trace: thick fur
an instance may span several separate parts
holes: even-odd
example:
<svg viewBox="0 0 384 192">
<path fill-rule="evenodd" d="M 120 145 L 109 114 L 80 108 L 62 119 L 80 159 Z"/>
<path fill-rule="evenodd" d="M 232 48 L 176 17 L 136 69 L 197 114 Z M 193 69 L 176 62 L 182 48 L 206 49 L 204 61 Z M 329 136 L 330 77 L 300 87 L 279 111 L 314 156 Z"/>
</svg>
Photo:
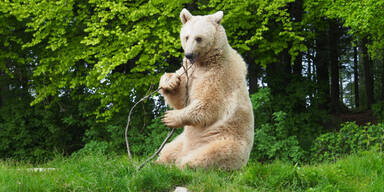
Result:
<svg viewBox="0 0 384 192">
<path fill-rule="evenodd" d="M 164 147 L 157 162 L 168 164 L 175 164 L 179 167 L 207 168 L 214 167 L 224 169 L 238 169 L 247 163 L 253 143 L 254 131 L 254 122 L 253 113 L 246 82 L 246 65 L 242 58 L 228 43 L 225 31 L 220 23 L 223 16 L 221 11 L 212 15 L 202 16 L 193 16 L 184 8 L 180 15 L 181 20 L 183 24 L 180 36 L 185 54 L 193 55 L 194 64 L 189 68 L 188 73 L 190 75 L 188 88 L 189 92 L 189 97 L 186 108 L 184 104 L 186 92 L 186 76 L 183 67 L 173 73 L 167 73 L 162 76 L 160 81 L 161 93 L 165 98 L 166 102 L 174 109 L 169 111 L 164 115 L 163 122 L 169 127 L 184 127 L 184 132 Z M 184 68 L 188 68 L 192 63 L 185 58 L 183 62 Z"/>
</svg>

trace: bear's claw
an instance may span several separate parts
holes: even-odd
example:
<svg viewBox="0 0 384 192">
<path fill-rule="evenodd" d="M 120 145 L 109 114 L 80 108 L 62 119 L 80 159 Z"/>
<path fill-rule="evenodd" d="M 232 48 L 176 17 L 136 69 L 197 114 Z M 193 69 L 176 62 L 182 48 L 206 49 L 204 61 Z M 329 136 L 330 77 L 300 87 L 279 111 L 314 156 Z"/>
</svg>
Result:
<svg viewBox="0 0 384 192">
<path fill-rule="evenodd" d="M 179 117 L 178 119 L 178 115 L 176 111 L 176 110 L 170 110 L 172 111 L 167 111 L 164 115 L 162 119 L 162 121 L 167 127 L 174 128 L 180 127 L 182 126 L 182 122 L 181 122 Z"/>
<path fill-rule="evenodd" d="M 160 87 L 165 90 L 167 91 L 171 91 L 179 87 L 180 81 L 180 79 L 176 74 L 172 73 L 167 73 L 161 77 L 160 84 L 159 88 Z"/>
</svg>

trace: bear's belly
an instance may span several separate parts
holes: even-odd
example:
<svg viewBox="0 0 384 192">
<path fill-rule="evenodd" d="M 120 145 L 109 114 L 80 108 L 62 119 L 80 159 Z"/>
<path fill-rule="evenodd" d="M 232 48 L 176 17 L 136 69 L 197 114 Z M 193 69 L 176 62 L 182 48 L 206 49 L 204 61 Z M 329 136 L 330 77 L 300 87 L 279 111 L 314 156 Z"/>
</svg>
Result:
<svg viewBox="0 0 384 192">
<path fill-rule="evenodd" d="M 253 128 L 252 121 L 244 120 L 244 116 L 242 116 L 241 121 L 237 116 L 238 114 L 231 117 L 227 117 L 227 119 L 223 119 L 216 122 L 209 127 L 205 127 L 185 126 L 184 129 L 184 146 L 182 151 L 188 154 L 188 151 L 194 150 L 198 148 L 214 141 L 221 140 L 230 140 L 247 143 L 248 146 L 251 147 L 253 143 Z M 248 116 L 248 115 L 240 113 L 242 115 Z"/>
</svg>

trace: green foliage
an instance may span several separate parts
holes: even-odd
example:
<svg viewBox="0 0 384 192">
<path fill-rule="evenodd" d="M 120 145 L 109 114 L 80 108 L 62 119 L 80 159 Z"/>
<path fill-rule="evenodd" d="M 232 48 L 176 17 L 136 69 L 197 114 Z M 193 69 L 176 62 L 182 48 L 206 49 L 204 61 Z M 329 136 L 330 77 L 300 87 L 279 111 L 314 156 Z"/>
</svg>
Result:
<svg viewBox="0 0 384 192">
<path fill-rule="evenodd" d="M 111 122 L 94 124 L 86 131 L 84 139 L 86 145 L 78 152 L 82 154 L 98 153 L 105 154 L 125 154 L 126 152 L 124 133 L 125 130 L 126 116 L 123 114 L 117 124 L 111 124 Z M 128 137 L 130 145 L 130 149 L 134 156 L 143 156 L 152 155 L 159 147 L 171 130 L 161 122 L 162 115 L 160 115 L 153 119 L 149 124 L 144 127 L 142 126 L 140 121 L 131 121 L 130 129 L 128 131 Z M 172 140 L 183 130 L 178 128 L 171 139 Z"/>
<path fill-rule="evenodd" d="M 366 150 L 371 149 L 382 152 L 383 151 L 384 137 L 384 124 L 373 125 L 369 124 L 364 126 L 359 126 L 352 122 L 346 122 L 342 127 L 339 132 L 333 133 L 326 133 L 320 136 L 316 139 L 312 148 L 312 162 L 319 162 L 329 160 L 335 160 L 340 157 L 346 154 L 355 153 Z"/>
<path fill-rule="evenodd" d="M 3 158 L 12 158 L 27 160 L 35 160 L 40 161 L 53 155 L 52 153 L 58 143 L 53 140 L 52 141 L 52 136 L 62 136 L 64 135 L 54 134 L 54 126 L 41 115 L 36 114 L 33 108 L 28 110 L 28 103 L 18 103 L 14 102 L 12 107 L 2 107 L 0 111 L 0 156 Z M 42 110 L 34 109 L 42 113 Z M 41 121 L 37 121 L 37 119 L 41 119 Z M 52 115 L 51 113 L 46 115 Z M 49 134 L 51 137 L 47 137 Z"/>
<path fill-rule="evenodd" d="M 13 158 L 22 160 L 26 160 L 34 162 L 47 160 L 52 158 L 55 152 L 67 154 L 79 149 L 83 146 L 81 139 L 87 123 L 82 121 L 81 117 L 72 113 L 77 111 L 69 105 L 64 107 L 59 105 L 48 106 L 36 105 L 33 107 L 28 106 L 31 99 L 22 100 L 19 96 L 12 99 L 8 97 L 6 105 L 0 108 L 0 156 L 3 158 Z M 59 103 L 65 102 L 64 97 Z"/>
<path fill-rule="evenodd" d="M 99 100 L 100 104 L 94 111 L 98 118 L 105 119 L 111 118 L 113 113 L 122 110 L 122 101 L 130 100 L 132 93 L 157 81 L 158 76 L 154 71 L 164 71 L 163 67 L 169 65 L 166 60 L 173 59 L 181 60 L 181 54 L 179 50 L 178 32 L 180 23 L 177 17 L 183 5 L 178 2 L 170 3 L 166 1 L 149 2 L 141 1 L 132 3 L 95 1 L 70 1 L 63 0 L 52 2 L 27 1 L 13 2 L 2 2 L 2 12 L 15 17 L 27 27 L 26 31 L 33 34 L 33 38 L 29 39 L 27 43 L 23 45 L 23 49 L 33 49 L 37 59 L 38 65 L 33 68 L 34 76 L 37 80 L 35 89 L 37 94 L 32 104 L 38 103 L 50 96 L 58 96 L 61 89 L 69 89 L 88 87 L 85 91 L 92 93 L 91 99 Z"/>
<path fill-rule="evenodd" d="M 170 132 L 170 128 L 166 127 L 161 121 L 162 116 L 160 116 L 152 120 L 151 124 L 146 127 L 146 131 L 147 130 L 149 134 L 144 138 L 144 142 L 143 140 L 142 143 L 138 142 L 134 148 L 136 149 L 135 152 L 139 154 L 145 154 L 147 155 L 152 154 L 159 148 L 161 144 Z M 181 133 L 182 129 L 177 129 L 174 134 L 171 138 L 170 141 L 172 141 L 175 137 Z M 134 151 L 134 149 L 131 150 Z"/>
<path fill-rule="evenodd" d="M 350 29 L 350 33 L 355 35 L 355 38 L 360 39 L 366 37 L 370 39 L 371 43 L 368 47 L 372 58 L 376 58 L 378 57 L 377 53 L 384 48 L 384 33 L 382 29 L 384 28 L 384 11 L 382 8 L 384 5 L 384 1 L 369 0 L 361 1 L 355 0 L 351 1 L 347 0 L 338 0 L 330 3 L 326 13 L 327 16 L 337 18 L 342 18 L 345 26 Z"/>
<path fill-rule="evenodd" d="M 298 97 L 291 95 L 292 100 L 282 100 L 275 96 L 272 96 L 269 88 L 263 88 L 251 96 L 251 100 L 253 105 L 255 117 L 255 138 L 252 157 L 260 161 L 268 161 L 276 159 L 279 159 L 296 163 L 306 161 L 308 158 L 308 152 L 312 143 L 312 137 L 314 140 L 321 130 L 321 121 L 319 122 L 313 121 L 313 119 L 320 119 L 325 115 L 320 111 L 315 111 L 307 110 L 301 113 L 293 110 L 297 101 Z M 299 94 L 301 89 L 297 89 Z"/>
<path fill-rule="evenodd" d="M 270 89 L 268 88 L 261 88 L 263 89 L 259 89 L 256 93 L 251 95 L 251 100 L 255 116 L 255 127 L 259 127 L 264 123 L 270 122 L 273 111 L 271 100 L 272 95 L 271 97 Z"/>
<path fill-rule="evenodd" d="M 81 155 L 98 154 L 114 154 L 115 149 L 114 151 L 113 149 L 108 142 L 104 141 L 96 141 L 92 140 L 84 145 L 85 146 L 78 151 L 73 154 L 76 155 Z"/>
<path fill-rule="evenodd" d="M 225 14 L 223 21 L 231 46 L 239 52 L 250 66 L 258 68 L 268 75 L 257 74 L 270 89 L 261 89 L 252 98 L 255 115 L 255 143 L 253 157 L 261 161 L 270 161 L 274 159 L 296 162 L 306 161 L 314 139 L 319 135 L 329 130 L 327 112 L 321 105 L 327 102 L 327 98 L 319 94 L 318 68 L 322 61 L 317 59 L 317 36 L 323 36 L 329 28 L 327 21 L 331 19 L 337 20 L 348 29 L 356 42 L 367 36 L 371 58 L 377 58 L 384 46 L 382 1 L 368 0 L 363 2 L 342 0 L 303 1 L 303 7 L 299 5 L 301 1 L 287 0 L 249 1 L 230 0 L 196 1 L 187 0 L 179 1 L 158 0 L 154 1 L 123 1 L 119 0 L 105 1 L 96 0 L 84 1 L 77 0 L 33 1 L 29 0 L 11 1 L 0 1 L 0 157 L 5 158 L 30 159 L 39 161 L 52 157 L 54 150 L 68 154 L 84 146 L 80 154 L 101 153 L 125 153 L 124 132 L 127 114 L 132 105 L 148 92 L 149 87 L 156 86 L 160 75 L 166 71 L 173 71 L 181 65 L 182 53 L 179 38 L 180 21 L 178 17 L 182 8 L 187 6 L 194 15 L 210 14 L 222 9 Z M 133 114 L 129 135 L 133 154 L 147 155 L 155 151 L 170 130 L 160 122 L 160 113 L 165 107 L 161 100 L 144 102 Z M 303 59 L 302 66 L 312 64 L 313 74 L 304 75 L 308 68 L 292 76 L 292 66 L 299 56 Z M 384 117 L 381 103 L 373 106 L 374 113 L 381 121 Z M 331 133 L 318 137 L 326 142 L 337 140 L 339 134 Z M 282 73 L 268 74 L 276 66 Z M 294 14 L 295 8 L 301 11 L 302 19 Z M 309 51 L 307 62 L 302 54 Z M 326 150 L 336 153 L 345 153 L 334 149 Z"/>
<path fill-rule="evenodd" d="M 279 159 L 284 161 L 288 161 L 296 163 L 301 162 L 304 158 L 304 150 L 300 147 L 299 142 L 296 136 L 288 136 L 288 129 L 286 119 L 286 113 L 282 112 L 277 112 L 273 114 L 273 124 L 270 123 L 262 124 L 260 128 L 255 130 L 254 146 L 252 152 L 252 157 L 260 161 L 268 161 L 276 159 Z"/>
<path fill-rule="evenodd" d="M 52 2 L 31 1 L 1 2 L 1 11 L 7 16 L 16 18 L 23 27 L 20 36 L 27 32 L 33 36 L 22 42 L 16 41 L 25 50 L 32 50 L 32 59 L 28 64 L 39 63 L 33 66 L 34 84 L 36 95 L 32 104 L 38 103 L 51 96 L 59 96 L 61 90 L 83 88 L 85 93 L 92 93 L 89 99 L 101 101 L 93 112 L 100 120 L 108 120 L 117 112 L 124 110 L 124 102 L 132 100 L 132 95 L 136 95 L 149 85 L 156 84 L 160 74 L 172 65 L 180 63 L 182 55 L 180 50 L 179 31 L 181 25 L 178 17 L 182 8 L 190 4 L 195 4 L 192 1 L 139 1 L 133 2 L 109 1 L 94 1 L 61 0 Z M 226 28 L 231 45 L 242 53 L 262 56 L 255 62 L 264 66 L 275 61 L 278 53 L 291 44 L 290 52 L 293 56 L 306 49 L 302 43 L 304 39 L 301 34 L 294 31 L 292 22 L 285 6 L 294 0 L 270 1 L 271 2 L 255 1 L 238 2 L 228 1 L 212 1 L 195 3 L 199 11 L 191 10 L 195 14 L 208 14 L 218 10 L 223 10 L 226 16 L 223 23 Z M 278 26 L 274 31 L 275 37 L 268 36 L 271 26 Z"/>
<path fill-rule="evenodd" d="M 384 121 L 384 101 L 382 101 L 377 103 L 376 103 L 372 105 L 372 110 L 373 114 L 379 122 L 383 123 Z"/>
<path fill-rule="evenodd" d="M 294 25 L 287 10 L 286 5 L 293 2 L 293 0 L 280 0 L 278 1 L 212 1 L 207 5 L 202 5 L 198 8 L 210 8 L 216 10 L 223 10 L 225 13 L 223 24 L 226 30 L 231 46 L 237 50 L 243 55 L 248 55 L 257 56 L 256 60 L 249 62 L 265 67 L 273 62 L 277 62 L 277 55 L 290 45 L 289 51 L 292 56 L 296 56 L 299 52 L 307 49 L 303 43 L 304 38 L 300 32 L 294 30 Z"/>
</svg>

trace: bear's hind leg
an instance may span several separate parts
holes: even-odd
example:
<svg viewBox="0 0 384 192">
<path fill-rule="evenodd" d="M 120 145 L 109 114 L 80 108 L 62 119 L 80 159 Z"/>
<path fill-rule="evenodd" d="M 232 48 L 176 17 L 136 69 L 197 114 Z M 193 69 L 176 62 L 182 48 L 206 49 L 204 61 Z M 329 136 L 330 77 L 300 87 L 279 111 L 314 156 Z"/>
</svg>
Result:
<svg viewBox="0 0 384 192">
<path fill-rule="evenodd" d="M 156 161 L 156 163 L 166 164 L 170 164 L 175 162 L 182 150 L 183 146 L 183 134 L 182 134 L 178 136 L 173 140 L 173 141 L 165 145 L 163 149 L 160 153 L 159 157 Z"/>
<path fill-rule="evenodd" d="M 233 140 L 218 140 L 209 143 L 199 148 L 192 151 L 185 156 L 179 159 L 176 163 L 178 167 L 182 168 L 186 167 L 197 168 L 210 168 L 214 167 L 226 170 L 232 170 L 239 169 L 247 163 L 249 156 L 249 152 L 247 152 L 246 147 L 240 143 Z"/>
</svg>

